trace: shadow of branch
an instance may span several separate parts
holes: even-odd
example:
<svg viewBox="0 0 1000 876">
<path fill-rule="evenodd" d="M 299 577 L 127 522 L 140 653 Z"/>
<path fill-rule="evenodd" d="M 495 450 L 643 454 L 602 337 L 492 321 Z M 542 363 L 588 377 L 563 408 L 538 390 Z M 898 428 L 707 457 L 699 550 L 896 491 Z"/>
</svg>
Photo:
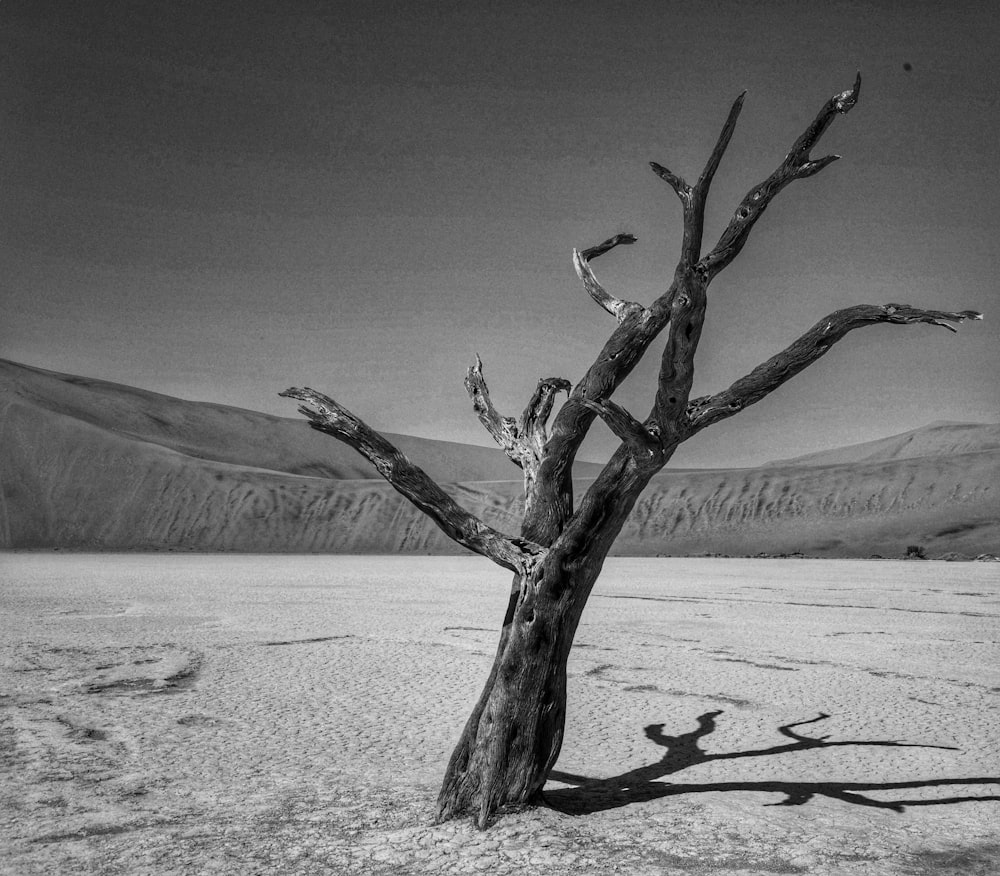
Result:
<svg viewBox="0 0 1000 876">
<path fill-rule="evenodd" d="M 954 747 L 887 740 L 830 740 L 829 736 L 809 737 L 795 729 L 826 720 L 830 715 L 821 713 L 815 718 L 779 726 L 778 732 L 791 739 L 791 743 L 744 751 L 709 753 L 700 750 L 699 740 L 716 730 L 716 718 L 723 712 L 714 710 L 697 717 L 697 728 L 685 734 L 669 735 L 663 732 L 664 724 L 651 724 L 644 728 L 645 737 L 668 750 L 659 761 L 604 779 L 594 778 L 553 770 L 549 779 L 577 787 L 545 790 L 544 798 L 549 805 L 569 814 L 588 814 L 631 804 L 687 794 L 736 791 L 776 793 L 785 795 L 782 801 L 765 805 L 800 806 L 819 795 L 851 804 L 902 812 L 908 806 L 939 805 L 962 802 L 1000 800 L 1000 796 L 955 796 L 935 799 L 885 800 L 865 795 L 874 792 L 953 786 L 1000 784 L 1000 777 L 977 777 L 882 783 L 761 781 L 684 784 L 656 781 L 699 763 L 750 757 L 758 757 L 845 746 L 919 748 L 958 750 Z"/>
</svg>

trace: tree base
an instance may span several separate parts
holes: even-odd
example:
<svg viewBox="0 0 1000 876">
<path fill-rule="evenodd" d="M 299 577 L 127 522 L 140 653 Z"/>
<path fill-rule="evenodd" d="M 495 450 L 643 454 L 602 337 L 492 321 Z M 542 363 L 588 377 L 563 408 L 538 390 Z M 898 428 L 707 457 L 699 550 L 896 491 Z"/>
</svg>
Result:
<svg viewBox="0 0 1000 876">
<path fill-rule="evenodd" d="M 519 811 L 536 804 L 548 775 L 559 755 L 563 737 L 567 702 L 566 663 L 576 623 L 567 623 L 554 603 L 538 597 L 537 588 L 528 582 L 514 592 L 491 673 L 449 762 L 438 799 L 436 823 L 470 814 L 478 827 L 483 830 L 499 813 Z"/>
</svg>

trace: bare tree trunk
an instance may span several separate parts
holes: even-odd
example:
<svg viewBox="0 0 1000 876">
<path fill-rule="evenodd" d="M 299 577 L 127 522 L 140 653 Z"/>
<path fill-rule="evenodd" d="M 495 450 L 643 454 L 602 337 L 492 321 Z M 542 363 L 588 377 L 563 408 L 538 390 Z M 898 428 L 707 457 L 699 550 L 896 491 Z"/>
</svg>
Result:
<svg viewBox="0 0 1000 876">
<path fill-rule="evenodd" d="M 567 661 L 582 613 L 607 554 L 653 470 L 638 467 L 629 453 L 618 452 L 585 496 L 573 519 L 579 523 L 563 532 L 531 574 L 515 579 L 495 660 L 488 679 L 449 762 L 438 800 L 437 819 L 441 821 L 466 813 L 473 814 L 477 825 L 483 829 L 496 813 L 525 806 L 537 799 L 561 751 L 567 703 Z M 545 510 L 535 506 L 541 519 L 550 519 Z M 533 525 L 532 514 L 525 518 L 525 529 Z"/>
<path fill-rule="evenodd" d="M 566 663 L 571 643 L 556 619 L 538 616 L 529 623 L 521 606 L 516 604 L 510 624 L 505 625 L 491 673 L 451 757 L 438 798 L 436 820 L 443 821 L 469 812 L 482 829 L 496 812 L 515 809 L 532 802 L 541 789 L 560 752 L 564 732 L 566 705 Z"/>
<path fill-rule="evenodd" d="M 560 753 L 564 733 L 567 698 L 566 671 L 567 661 L 582 611 L 601 565 L 584 562 L 571 569 L 561 568 L 559 562 L 540 563 L 533 574 L 516 580 L 492 670 L 449 762 L 438 800 L 437 817 L 438 822 L 469 812 L 479 827 L 485 827 L 496 812 L 514 810 L 535 801 Z"/>
</svg>

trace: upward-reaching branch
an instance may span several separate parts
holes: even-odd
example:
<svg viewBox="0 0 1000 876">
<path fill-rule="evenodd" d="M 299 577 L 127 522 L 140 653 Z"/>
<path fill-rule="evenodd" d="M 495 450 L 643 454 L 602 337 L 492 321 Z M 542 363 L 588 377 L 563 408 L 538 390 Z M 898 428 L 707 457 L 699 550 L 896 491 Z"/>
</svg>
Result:
<svg viewBox="0 0 1000 876">
<path fill-rule="evenodd" d="M 746 92 L 742 92 L 734 101 L 708 160 L 697 182 L 693 187 L 655 162 L 651 164 L 655 172 L 670 184 L 683 204 L 683 234 L 682 247 L 673 285 L 651 308 L 654 314 L 669 323 L 668 335 L 662 359 L 656 400 L 648 422 L 655 424 L 661 452 L 651 455 L 650 461 L 665 460 L 679 439 L 679 422 L 685 410 L 693 377 L 693 359 L 698 344 L 706 306 L 707 277 L 695 267 L 700 260 L 707 199 L 713 179 L 731 139 L 744 102 Z"/>
<path fill-rule="evenodd" d="M 701 251 L 706 200 L 715 174 L 730 141 L 743 105 L 745 91 L 734 101 L 722 130 L 698 182 L 692 187 L 680 177 L 656 162 L 650 162 L 650 166 L 657 175 L 670 185 L 682 203 L 683 211 L 683 237 L 680 264 L 684 266 L 692 266 L 700 259 Z"/>
<path fill-rule="evenodd" d="M 685 439 L 712 424 L 729 417 L 762 399 L 821 357 L 838 341 L 855 329 L 879 323 L 913 324 L 926 323 L 956 331 L 950 323 L 959 323 L 967 319 L 982 320 L 982 314 L 975 311 L 949 312 L 919 309 L 906 304 L 888 304 L 883 306 L 860 305 L 836 311 L 819 322 L 789 346 L 719 393 L 693 400 L 688 407 Z"/>
<path fill-rule="evenodd" d="M 757 219 L 777 192 L 794 179 L 812 175 L 836 158 L 810 159 L 809 152 L 837 114 L 847 112 L 857 100 L 860 89 L 860 76 L 851 90 L 832 97 L 813 122 L 797 140 L 781 165 L 767 180 L 747 194 L 716 247 L 704 258 L 701 253 L 706 201 L 711 183 L 733 134 L 745 98 L 742 93 L 733 104 L 698 182 L 693 186 L 663 166 L 652 162 L 652 169 L 669 184 L 682 202 L 684 227 L 682 250 L 671 286 L 646 310 L 642 322 L 625 323 L 613 334 L 556 419 L 548 450 L 558 460 L 572 459 L 597 410 L 607 419 L 607 401 L 652 341 L 664 329 L 668 330 L 653 409 L 642 427 L 659 443 L 653 454 L 635 454 L 637 432 L 633 421 L 627 431 L 620 415 L 613 418 L 616 427 L 631 438 L 609 464 L 604 477 L 593 483 L 580 509 L 601 516 L 600 508 L 609 502 L 626 501 L 626 493 L 631 490 L 628 465 L 636 465 L 648 474 L 666 461 L 686 435 L 688 403 L 694 372 L 693 360 L 699 342 L 707 301 L 707 288 L 713 277 L 738 254 Z M 564 485 L 568 476 L 563 469 Z"/>
<path fill-rule="evenodd" d="M 781 164 L 768 178 L 748 192 L 741 202 L 713 250 L 700 261 L 700 266 L 710 279 L 730 264 L 742 249 L 753 226 L 779 191 L 792 181 L 813 175 L 839 158 L 836 154 L 813 160 L 810 156 L 810 152 L 837 115 L 847 113 L 856 103 L 860 94 L 861 78 L 858 73 L 853 87 L 830 98 L 813 121 L 797 139 Z"/>
<path fill-rule="evenodd" d="M 496 442 L 516 465 L 523 468 L 525 461 L 525 449 L 520 441 L 516 424 L 512 418 L 502 416 L 493 405 L 483 374 L 483 363 L 477 353 L 475 364 L 469 368 L 465 380 L 465 386 L 473 402 L 473 408 L 481 422 Z"/>
<path fill-rule="evenodd" d="M 560 391 L 570 392 L 573 386 L 567 379 L 551 377 L 539 379 L 535 390 L 518 423 L 518 431 L 522 440 L 528 443 L 535 460 L 540 459 L 547 437 L 546 427 L 557 395 Z"/>
<path fill-rule="evenodd" d="M 556 395 L 561 391 L 569 392 L 571 388 L 570 382 L 562 378 L 553 377 L 540 379 L 530 400 L 518 421 L 501 415 L 493 405 L 483 373 L 482 361 L 477 353 L 475 364 L 469 368 L 465 381 L 466 388 L 473 401 L 473 407 L 480 420 L 497 443 L 514 463 L 524 470 L 527 483 L 532 481 L 547 438 L 546 426 L 551 413 Z"/>
<path fill-rule="evenodd" d="M 712 181 L 730 141 L 744 103 L 746 92 L 745 90 L 734 101 L 715 146 L 696 185 L 696 189 L 700 191 L 703 197 L 707 196 Z"/>
<path fill-rule="evenodd" d="M 535 516 L 526 513 L 525 522 L 534 539 L 548 546 L 558 536 L 573 510 L 572 469 L 576 454 L 598 414 L 584 402 L 602 402 L 610 397 L 635 366 L 669 319 L 669 308 L 663 305 L 671 295 L 672 286 L 649 308 L 642 307 L 628 313 L 612 333 L 593 363 L 571 392 L 570 397 L 555 416 L 539 467 L 536 482 Z"/>
<path fill-rule="evenodd" d="M 412 463 L 392 444 L 349 411 L 329 397 L 309 388 L 291 388 L 278 394 L 304 402 L 299 411 L 309 419 L 311 427 L 331 435 L 354 448 L 367 458 L 386 481 L 435 522 L 444 533 L 461 545 L 520 575 L 526 575 L 544 552 L 541 547 L 524 539 L 508 536 L 490 527 L 457 504 L 421 469 Z"/>
</svg>

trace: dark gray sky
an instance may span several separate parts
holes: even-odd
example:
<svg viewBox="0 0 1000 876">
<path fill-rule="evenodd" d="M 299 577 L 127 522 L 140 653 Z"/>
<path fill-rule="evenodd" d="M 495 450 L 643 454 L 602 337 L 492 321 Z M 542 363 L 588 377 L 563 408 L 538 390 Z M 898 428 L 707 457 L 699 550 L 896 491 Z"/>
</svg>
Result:
<svg viewBox="0 0 1000 876">
<path fill-rule="evenodd" d="M 497 404 L 518 414 L 540 375 L 579 379 L 614 324 L 584 293 L 572 269 L 570 254 L 625 229 L 641 239 L 594 262 L 597 274 L 612 293 L 648 303 L 670 282 L 681 224 L 675 196 L 647 167 L 651 159 L 695 180 L 735 95 L 748 88 L 745 109 L 713 189 L 705 244 L 712 244 L 744 192 L 771 172 L 826 99 L 864 73 L 862 102 L 833 125 L 815 154 L 840 153 L 844 160 L 780 193 L 739 258 L 712 286 L 694 394 L 720 390 L 836 308 L 866 302 L 987 311 L 987 322 L 966 324 L 957 336 L 932 327 L 872 327 L 853 334 L 813 367 L 762 403 L 700 435 L 674 458 L 679 465 L 749 464 L 904 431 L 937 419 L 996 421 L 1000 412 L 1000 346 L 997 279 L 1000 274 L 1000 75 L 1000 19 L 990 3 L 852 2 L 504 2 L 53 2 L 6 0 L 0 6 L 0 142 L 4 152 L 0 355 L 42 367 L 117 381 L 179 396 L 294 416 L 294 405 L 275 394 L 293 383 L 323 389 L 380 429 L 486 444 L 461 382 L 478 350 Z M 653 351 L 615 398 L 642 416 L 650 409 L 658 355 Z M 598 459 L 617 443 L 599 422 L 585 455 Z"/>
</svg>

